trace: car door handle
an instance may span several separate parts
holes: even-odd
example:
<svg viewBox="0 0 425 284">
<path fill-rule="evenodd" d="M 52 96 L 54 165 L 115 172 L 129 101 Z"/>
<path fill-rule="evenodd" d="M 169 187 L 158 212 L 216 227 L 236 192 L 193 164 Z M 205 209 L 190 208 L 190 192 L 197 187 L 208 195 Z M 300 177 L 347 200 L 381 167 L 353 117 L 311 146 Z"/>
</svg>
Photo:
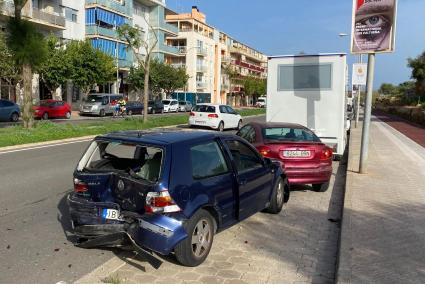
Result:
<svg viewBox="0 0 425 284">
<path fill-rule="evenodd" d="M 247 180 L 245 179 L 241 180 L 239 180 L 239 185 L 241 185 L 242 186 L 247 184 Z"/>
</svg>

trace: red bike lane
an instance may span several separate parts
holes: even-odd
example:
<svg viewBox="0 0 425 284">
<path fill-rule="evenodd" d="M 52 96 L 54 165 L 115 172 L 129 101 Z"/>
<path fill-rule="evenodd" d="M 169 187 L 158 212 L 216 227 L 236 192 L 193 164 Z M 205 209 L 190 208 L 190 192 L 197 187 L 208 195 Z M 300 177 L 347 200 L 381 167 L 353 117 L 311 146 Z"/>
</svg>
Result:
<svg viewBox="0 0 425 284">
<path fill-rule="evenodd" d="M 372 114 L 382 121 L 386 123 L 403 134 L 411 139 L 420 145 L 425 148 L 425 127 L 408 121 L 395 115 L 389 114 L 378 110 L 374 110 Z"/>
</svg>

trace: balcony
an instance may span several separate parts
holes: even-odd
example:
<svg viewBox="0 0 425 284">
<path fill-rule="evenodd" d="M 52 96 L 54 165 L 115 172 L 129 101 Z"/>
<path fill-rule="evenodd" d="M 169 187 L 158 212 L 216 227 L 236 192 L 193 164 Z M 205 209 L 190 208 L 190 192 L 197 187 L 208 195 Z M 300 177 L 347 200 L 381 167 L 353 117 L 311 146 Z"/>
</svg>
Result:
<svg viewBox="0 0 425 284">
<path fill-rule="evenodd" d="M 237 60 L 233 60 L 232 63 L 239 66 L 244 67 L 257 72 L 265 72 L 265 68 L 263 67 L 252 64 L 243 61 Z"/>
<path fill-rule="evenodd" d="M 196 81 L 196 85 L 197 89 L 206 89 L 207 87 L 207 83 L 202 81 Z"/>
<path fill-rule="evenodd" d="M 198 47 L 196 48 L 197 54 L 197 55 L 206 56 L 207 56 L 208 53 L 206 48 Z"/>
<path fill-rule="evenodd" d="M 186 65 L 183 63 L 171 63 L 170 65 L 175 68 L 186 68 Z"/>
<path fill-rule="evenodd" d="M 128 4 L 127 6 L 125 1 L 121 2 L 124 4 L 120 4 L 118 1 L 104 0 L 85 0 L 86 6 L 87 7 L 93 6 L 96 5 L 104 7 L 108 9 L 113 10 L 120 13 L 127 15 L 131 14 L 130 13 L 129 5 Z"/>
<path fill-rule="evenodd" d="M 245 56 L 258 62 L 266 62 L 266 59 L 259 53 L 254 54 L 247 51 L 247 50 L 233 46 L 232 47 L 231 45 L 230 50 L 231 53 L 235 53 L 245 55 Z"/>
<path fill-rule="evenodd" d="M 176 36 L 177 36 L 179 31 L 178 27 L 168 23 L 164 22 L 160 22 L 158 27 L 155 27 L 155 29 L 159 29 L 171 35 Z"/>
<path fill-rule="evenodd" d="M 231 63 L 232 59 L 230 56 L 221 56 L 221 62 L 224 63 Z"/>
<path fill-rule="evenodd" d="M 22 18 L 26 18 L 30 21 L 35 23 L 49 26 L 55 28 L 61 29 L 65 29 L 65 21 L 66 23 L 65 17 L 59 14 L 47 12 L 36 8 L 28 9 L 24 8 L 22 11 Z M 8 1 L 2 3 L 2 8 L 0 14 L 11 17 L 14 17 L 14 3 Z"/>
<path fill-rule="evenodd" d="M 158 46 L 156 52 L 159 52 L 174 55 L 178 55 L 180 54 L 178 48 L 173 46 L 167 45 L 163 43 L 158 43 Z"/>
<path fill-rule="evenodd" d="M 112 29 L 109 29 L 94 25 L 89 25 L 91 26 L 86 26 L 86 35 L 99 36 L 105 36 L 110 38 L 117 39 L 118 37 L 118 35 L 116 31 Z"/>
<path fill-rule="evenodd" d="M 208 67 L 204 65 L 197 65 L 196 67 L 196 71 L 202 73 L 206 73 L 208 71 Z"/>
</svg>

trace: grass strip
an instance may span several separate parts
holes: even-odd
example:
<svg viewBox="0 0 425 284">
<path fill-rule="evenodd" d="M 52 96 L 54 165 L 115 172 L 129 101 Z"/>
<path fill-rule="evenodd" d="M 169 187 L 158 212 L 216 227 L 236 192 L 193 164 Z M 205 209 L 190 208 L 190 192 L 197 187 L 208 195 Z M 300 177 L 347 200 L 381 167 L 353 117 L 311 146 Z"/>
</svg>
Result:
<svg viewBox="0 0 425 284">
<path fill-rule="evenodd" d="M 67 123 L 56 123 L 49 121 L 38 121 L 35 129 L 25 129 L 21 126 L 17 126 L 0 129 L 0 147 L 4 147 L 9 146 L 49 141 L 93 135 L 103 134 L 115 131 L 132 130 L 140 130 L 188 123 L 188 114 L 180 114 L 182 115 L 162 116 L 151 116 L 147 123 L 143 123 L 142 117 L 130 117 L 118 120 L 109 120 L 94 122 L 81 123 L 75 124 L 71 122 Z M 243 116 L 260 115 L 265 113 L 265 109 L 243 109 L 237 111 Z"/>
</svg>

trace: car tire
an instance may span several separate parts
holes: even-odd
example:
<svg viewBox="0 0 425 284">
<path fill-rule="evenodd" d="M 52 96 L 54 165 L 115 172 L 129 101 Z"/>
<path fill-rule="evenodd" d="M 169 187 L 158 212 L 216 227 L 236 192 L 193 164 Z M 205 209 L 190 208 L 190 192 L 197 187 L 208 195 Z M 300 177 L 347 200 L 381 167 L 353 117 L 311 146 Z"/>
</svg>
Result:
<svg viewBox="0 0 425 284">
<path fill-rule="evenodd" d="M 42 119 L 44 120 L 48 120 L 49 118 L 49 116 L 47 112 L 45 112 L 44 114 L 43 112 Z"/>
<path fill-rule="evenodd" d="M 19 114 L 17 112 L 13 112 L 11 115 L 10 120 L 13 122 L 17 122 L 19 119 Z"/>
<path fill-rule="evenodd" d="M 270 201 L 270 205 L 266 208 L 266 211 L 273 214 L 277 214 L 281 212 L 284 205 L 289 199 L 289 196 L 290 192 L 288 183 L 286 178 L 284 180 L 280 177 L 279 177 L 275 184 L 275 186 L 273 190 L 273 195 Z"/>
<path fill-rule="evenodd" d="M 242 124 L 242 120 L 239 120 L 238 124 L 236 129 L 239 130 L 241 129 Z"/>
<path fill-rule="evenodd" d="M 103 108 L 101 111 L 100 109 L 99 115 L 100 117 L 104 117 L 105 115 L 105 111 Z"/>
<path fill-rule="evenodd" d="M 127 110 L 127 115 L 130 116 L 134 115 L 133 114 L 131 110 L 129 110 L 128 112 Z"/>
<path fill-rule="evenodd" d="M 329 182 L 325 182 L 327 183 L 317 184 L 312 184 L 313 190 L 316 192 L 325 192 L 329 187 Z"/>
<path fill-rule="evenodd" d="M 223 132 L 224 130 L 224 123 L 222 120 L 219 124 L 217 129 L 219 130 L 217 131 Z"/>
<path fill-rule="evenodd" d="M 214 235 L 214 223 L 213 218 L 207 210 L 200 209 L 186 222 L 184 224 L 185 229 L 188 233 L 188 237 L 179 243 L 175 248 L 175 255 L 178 262 L 186 266 L 193 267 L 197 266 L 204 262 L 208 255 L 212 246 Z"/>
<path fill-rule="evenodd" d="M 66 120 L 67 119 L 70 119 L 71 117 L 71 112 L 67 112 L 65 115 Z"/>
</svg>

